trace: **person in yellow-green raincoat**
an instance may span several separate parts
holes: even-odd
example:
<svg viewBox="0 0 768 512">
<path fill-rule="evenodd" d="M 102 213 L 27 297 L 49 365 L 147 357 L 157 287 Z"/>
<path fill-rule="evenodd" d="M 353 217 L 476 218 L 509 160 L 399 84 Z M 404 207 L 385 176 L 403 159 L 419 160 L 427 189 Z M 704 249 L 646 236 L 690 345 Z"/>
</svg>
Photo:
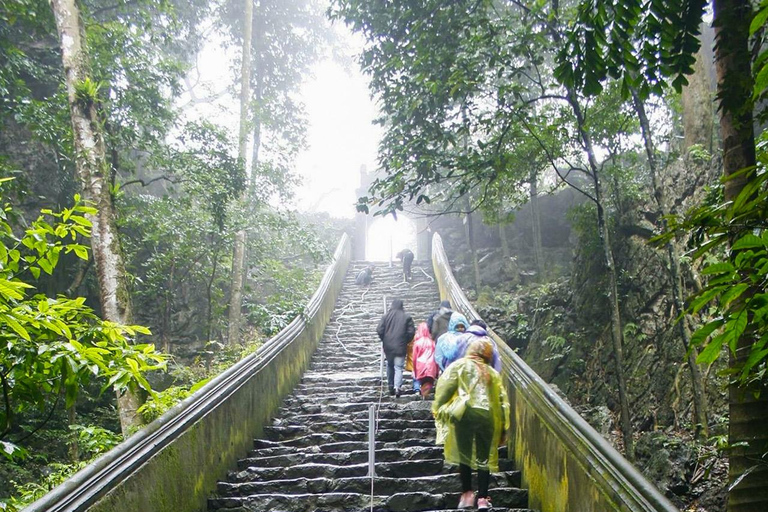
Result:
<svg viewBox="0 0 768 512">
<path fill-rule="evenodd" d="M 458 508 L 470 508 L 476 503 L 471 481 L 472 469 L 478 470 L 477 510 L 488 510 L 491 506 L 488 490 L 491 471 L 498 472 L 498 447 L 505 439 L 510 423 L 510 406 L 506 391 L 499 373 L 490 366 L 493 355 L 493 343 L 486 337 L 479 337 L 470 343 L 465 356 L 451 364 L 439 378 L 432 407 L 436 423 L 439 445 L 444 432 L 444 455 L 447 462 L 459 465 L 462 488 L 462 493 Z M 469 394 L 467 406 L 461 419 L 457 421 L 448 414 L 450 403 L 463 394 Z"/>
</svg>

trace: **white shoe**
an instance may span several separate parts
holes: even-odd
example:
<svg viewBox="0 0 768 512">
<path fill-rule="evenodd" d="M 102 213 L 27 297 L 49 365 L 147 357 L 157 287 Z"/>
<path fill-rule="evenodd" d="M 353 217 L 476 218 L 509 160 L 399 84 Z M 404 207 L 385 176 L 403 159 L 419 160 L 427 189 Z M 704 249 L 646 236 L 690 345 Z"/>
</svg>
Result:
<svg viewBox="0 0 768 512">
<path fill-rule="evenodd" d="M 462 493 L 460 501 L 457 507 L 459 509 L 466 509 L 474 507 L 475 495 L 473 491 L 467 491 Z"/>
</svg>

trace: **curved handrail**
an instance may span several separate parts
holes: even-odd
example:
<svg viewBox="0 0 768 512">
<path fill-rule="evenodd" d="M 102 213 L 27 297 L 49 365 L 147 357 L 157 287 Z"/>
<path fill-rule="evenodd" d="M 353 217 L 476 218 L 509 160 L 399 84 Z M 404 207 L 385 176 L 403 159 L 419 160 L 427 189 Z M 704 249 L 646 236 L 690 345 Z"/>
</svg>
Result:
<svg viewBox="0 0 768 512">
<path fill-rule="evenodd" d="M 192 395 L 175 406 L 143 429 L 90 464 L 39 500 L 24 509 L 25 512 L 38 512 L 85 511 L 106 494 L 129 478 L 150 459 L 156 456 L 177 439 L 228 400 L 296 340 L 302 335 L 312 334 L 313 342 L 317 342 L 330 315 L 343 282 L 350 256 L 350 242 L 347 235 L 343 234 L 331 262 L 303 314 L 266 342 L 254 353 L 240 361 L 213 379 Z M 203 500 L 212 489 L 202 490 Z M 199 483 L 191 482 L 194 491 Z"/>
<path fill-rule="evenodd" d="M 571 478 L 575 465 L 581 465 L 584 476 L 596 484 L 605 498 L 615 510 L 679 512 L 677 508 L 666 498 L 632 465 L 562 399 L 499 337 L 489 329 L 490 334 L 497 343 L 502 358 L 503 372 L 511 382 L 512 392 L 520 394 L 522 399 L 531 405 L 532 413 L 539 416 L 537 421 L 547 427 L 555 440 L 548 438 L 541 442 L 551 449 L 553 441 L 573 457 L 573 464 L 561 472 Z M 439 234 L 434 233 L 432 245 L 433 266 L 440 290 L 441 299 L 450 299 L 453 309 L 462 313 L 470 320 L 481 318 L 466 297 L 453 274 Z M 588 508 L 584 503 L 571 501 L 585 498 L 568 495 L 558 504 L 547 503 L 556 493 L 551 490 L 558 486 L 557 482 L 539 482 L 530 489 L 531 500 L 541 504 L 543 510 L 605 510 L 597 508 Z M 525 474 L 526 459 L 538 454 L 514 453 L 515 458 L 523 472 L 524 479 L 528 480 L 530 476 Z M 523 420 L 518 422 L 520 431 L 515 433 L 516 437 L 548 436 L 547 432 L 525 432 Z M 514 439 L 514 447 L 521 448 L 525 442 L 521 439 Z M 539 486 L 550 491 L 537 495 Z M 536 447 L 525 446 L 529 451 Z M 566 481 L 565 494 L 569 492 Z M 566 508 L 558 508 L 567 502 Z"/>
</svg>

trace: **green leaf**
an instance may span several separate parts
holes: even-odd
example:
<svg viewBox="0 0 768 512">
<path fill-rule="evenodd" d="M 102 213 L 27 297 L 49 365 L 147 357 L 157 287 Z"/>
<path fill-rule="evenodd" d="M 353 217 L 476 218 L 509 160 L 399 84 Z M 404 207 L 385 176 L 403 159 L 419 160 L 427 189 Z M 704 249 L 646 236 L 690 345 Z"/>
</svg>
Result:
<svg viewBox="0 0 768 512">
<path fill-rule="evenodd" d="M 71 214 L 70 219 L 71 220 L 82 226 L 88 227 L 92 227 L 92 226 L 91 222 L 84 217 L 76 215 L 72 215 Z"/>
<path fill-rule="evenodd" d="M 736 344 L 746 329 L 748 316 L 746 311 L 741 311 L 734 319 L 726 324 L 725 328 L 729 334 L 729 347 L 734 354 L 736 349 Z"/>
<path fill-rule="evenodd" d="M 135 359 L 131 358 L 127 358 L 126 361 L 129 366 L 134 374 L 138 375 L 140 373 L 139 366 L 139 365 Z"/>
<path fill-rule="evenodd" d="M 708 323 L 703 326 L 695 331 L 691 337 L 691 345 L 696 346 L 700 345 L 717 329 L 722 326 L 724 321 L 721 319 L 719 319 Z"/>
<path fill-rule="evenodd" d="M 26 329 L 14 318 L 10 315 L 2 315 L 0 318 L 4 319 L 8 326 L 10 326 L 12 330 L 16 332 L 19 336 L 28 341 L 31 341 L 30 335 Z"/>
<path fill-rule="evenodd" d="M 77 256 L 82 259 L 87 261 L 89 256 L 88 257 L 88 252 L 86 247 L 79 245 L 75 245 L 73 249 Z"/>
<path fill-rule="evenodd" d="M 763 5 L 751 21 L 749 31 L 751 37 L 761 28 L 762 28 L 768 18 L 768 6 Z"/>
<path fill-rule="evenodd" d="M 0 294 L 4 295 L 17 300 L 23 300 L 25 295 L 19 290 L 26 288 L 32 288 L 32 286 L 25 283 L 20 282 L 16 281 L 9 281 L 9 280 L 0 278 Z"/>
<path fill-rule="evenodd" d="M 212 378 L 208 378 L 200 381 L 193 385 L 190 389 L 190 393 L 193 393 L 197 391 L 207 384 L 211 379 Z"/>
<path fill-rule="evenodd" d="M 742 380 L 746 379 L 747 375 L 751 369 L 768 357 L 768 349 L 758 350 L 753 349 L 743 367 L 741 376 Z"/>
<path fill-rule="evenodd" d="M 53 268 L 50 263 L 46 260 L 41 258 L 37 262 L 40 268 L 50 275 L 52 274 Z"/>
<path fill-rule="evenodd" d="M 721 335 L 714 340 L 708 344 L 705 348 L 698 356 L 696 360 L 697 364 L 710 364 L 714 362 L 719 357 L 724 339 Z"/>
<path fill-rule="evenodd" d="M 138 325 L 133 325 L 131 326 L 130 326 L 133 330 L 139 333 L 146 335 L 151 335 L 151 332 L 147 327 Z"/>
<path fill-rule="evenodd" d="M 736 241 L 732 246 L 732 250 L 735 251 L 752 248 L 764 248 L 765 244 L 761 237 L 748 233 Z"/>
<path fill-rule="evenodd" d="M 729 289 L 721 296 L 720 301 L 720 307 L 723 309 L 727 308 L 730 303 L 735 300 L 743 294 L 749 287 L 749 285 L 745 283 L 739 283 Z"/>
<path fill-rule="evenodd" d="M 735 271 L 735 268 L 733 264 L 729 262 L 721 262 L 710 265 L 706 267 L 702 270 L 701 274 L 706 275 L 712 275 L 724 273 L 729 273 Z"/>
<path fill-rule="evenodd" d="M 693 314 L 696 314 L 704 306 L 714 299 L 718 295 L 727 288 L 723 286 L 719 286 L 714 288 L 705 290 L 698 295 L 691 303 L 690 308 Z"/>
</svg>

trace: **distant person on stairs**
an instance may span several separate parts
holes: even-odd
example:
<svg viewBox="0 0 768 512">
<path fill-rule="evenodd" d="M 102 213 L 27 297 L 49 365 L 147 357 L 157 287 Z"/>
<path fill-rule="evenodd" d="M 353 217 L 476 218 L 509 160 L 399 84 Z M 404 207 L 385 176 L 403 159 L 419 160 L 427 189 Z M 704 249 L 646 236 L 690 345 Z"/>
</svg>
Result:
<svg viewBox="0 0 768 512">
<path fill-rule="evenodd" d="M 491 506 L 488 490 L 491 471 L 498 471 L 498 445 L 505 443 L 506 432 L 510 425 L 510 405 L 501 377 L 489 364 L 493 354 L 493 348 L 489 338 L 478 338 L 468 346 L 467 355 L 448 367 L 438 380 L 432 410 L 438 432 L 447 432 L 444 444 L 444 454 L 446 462 L 459 465 L 462 493 L 458 508 L 472 508 L 475 503 L 475 496 L 472 490 L 472 470 L 476 468 L 478 475 L 477 510 L 489 510 Z M 467 400 L 462 415 L 455 414 L 454 400 Z"/>
<path fill-rule="evenodd" d="M 373 278 L 373 274 L 374 266 L 370 265 L 365 268 L 358 273 L 355 280 L 355 284 L 361 286 L 367 286 L 371 284 Z"/>
<path fill-rule="evenodd" d="M 406 248 L 401 251 L 397 253 L 396 257 L 402 261 L 403 269 L 404 281 L 411 281 L 411 269 L 412 263 L 414 259 L 414 255 L 412 251 Z"/>
<path fill-rule="evenodd" d="M 434 382 L 438 375 L 439 369 L 435 361 L 435 344 L 430 335 L 426 322 L 422 322 L 418 326 L 413 347 L 412 357 L 413 361 L 413 375 L 414 381 L 418 382 L 419 389 L 423 398 L 427 397 L 434 386 Z"/>
<path fill-rule="evenodd" d="M 439 309 L 430 315 L 427 320 L 427 324 L 430 331 L 430 334 L 433 340 L 437 341 L 441 335 L 448 331 L 448 325 L 450 321 L 451 314 L 453 313 L 449 300 L 445 300 L 440 303 Z"/>
<path fill-rule="evenodd" d="M 392 303 L 390 309 L 382 318 L 377 328 L 377 334 L 382 341 L 384 354 L 387 360 L 387 377 L 390 395 L 400 396 L 407 345 L 413 338 L 415 330 L 412 318 L 405 313 L 402 300 L 396 298 Z"/>
</svg>

